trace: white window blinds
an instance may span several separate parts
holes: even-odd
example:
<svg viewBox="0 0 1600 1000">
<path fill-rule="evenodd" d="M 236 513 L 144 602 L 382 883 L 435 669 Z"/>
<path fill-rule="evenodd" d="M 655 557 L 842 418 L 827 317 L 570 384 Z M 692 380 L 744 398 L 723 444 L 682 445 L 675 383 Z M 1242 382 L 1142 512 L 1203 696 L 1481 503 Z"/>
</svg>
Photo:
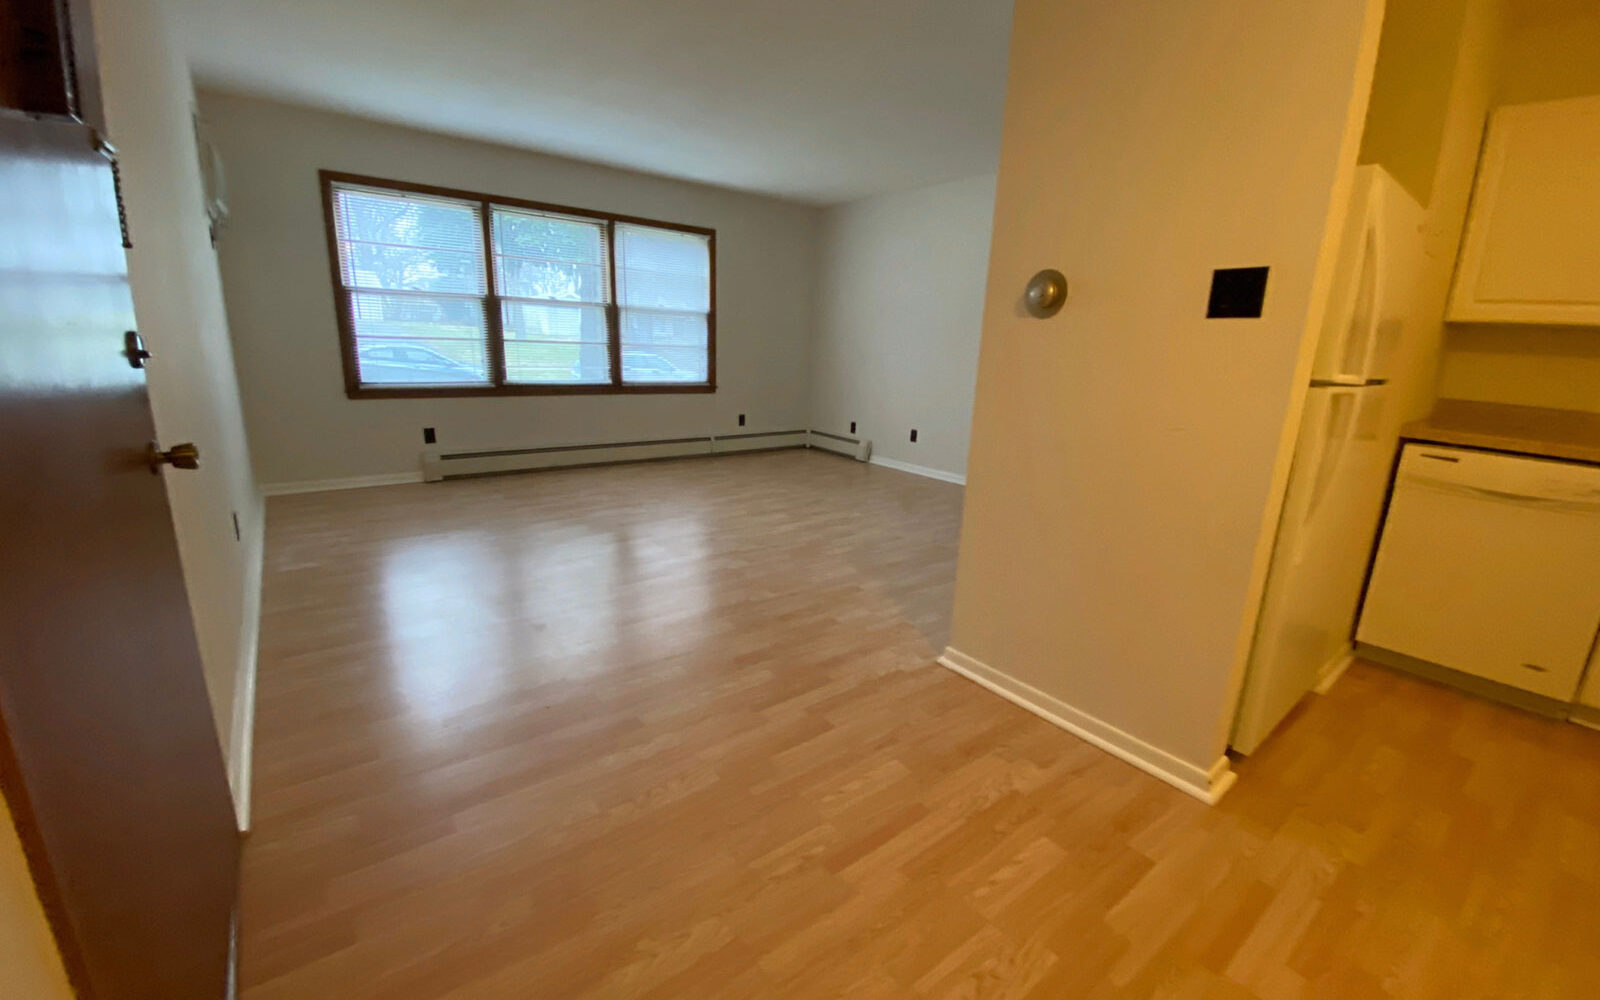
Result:
<svg viewBox="0 0 1600 1000">
<path fill-rule="evenodd" d="M 623 383 L 707 382 L 709 375 L 709 315 L 711 308 L 711 262 L 709 238 L 700 234 L 620 222 L 615 226 L 617 247 L 617 287 L 620 310 L 620 344 Z"/>
<path fill-rule="evenodd" d="M 477 207 L 471 203 L 386 191 L 341 186 L 333 191 L 334 227 L 338 245 L 340 273 L 355 361 L 361 384 L 489 384 L 484 307 L 485 265 Z"/>
<path fill-rule="evenodd" d="M 603 221 L 495 206 L 493 210 L 494 260 L 501 303 L 506 379 L 512 383 L 555 383 L 604 384 L 612 381 L 607 307 L 611 301 L 607 228 Z"/>
</svg>

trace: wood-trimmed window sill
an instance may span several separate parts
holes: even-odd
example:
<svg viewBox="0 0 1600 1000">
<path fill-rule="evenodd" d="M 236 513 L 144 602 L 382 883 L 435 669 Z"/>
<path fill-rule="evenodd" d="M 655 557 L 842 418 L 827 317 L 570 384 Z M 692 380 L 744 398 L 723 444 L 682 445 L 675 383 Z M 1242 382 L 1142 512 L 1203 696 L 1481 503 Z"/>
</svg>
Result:
<svg viewBox="0 0 1600 1000">
<path fill-rule="evenodd" d="M 669 384 L 623 385 L 600 384 L 596 385 L 514 385 L 492 386 L 431 386 L 411 385 L 346 387 L 346 397 L 353 400 L 433 398 L 471 398 L 578 395 L 629 395 L 708 394 L 717 392 L 715 384 Z"/>
</svg>

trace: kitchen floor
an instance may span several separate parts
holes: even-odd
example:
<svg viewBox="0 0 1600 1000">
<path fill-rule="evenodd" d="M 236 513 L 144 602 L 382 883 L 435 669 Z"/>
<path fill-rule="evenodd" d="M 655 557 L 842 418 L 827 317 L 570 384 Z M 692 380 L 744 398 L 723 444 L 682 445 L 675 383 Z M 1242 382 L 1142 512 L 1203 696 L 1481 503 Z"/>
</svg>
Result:
<svg viewBox="0 0 1600 1000">
<path fill-rule="evenodd" d="M 1600 975 L 1600 733 L 1530 716 L 1360 663 L 1239 768 L 1239 785 L 1211 809 L 932 663 L 945 640 L 963 492 L 958 487 L 816 453 L 783 452 L 279 498 L 270 502 L 255 754 L 254 829 L 246 845 L 241 910 L 241 995 L 248 1000 L 457 998 L 1194 997 L 1593 997 Z"/>
</svg>

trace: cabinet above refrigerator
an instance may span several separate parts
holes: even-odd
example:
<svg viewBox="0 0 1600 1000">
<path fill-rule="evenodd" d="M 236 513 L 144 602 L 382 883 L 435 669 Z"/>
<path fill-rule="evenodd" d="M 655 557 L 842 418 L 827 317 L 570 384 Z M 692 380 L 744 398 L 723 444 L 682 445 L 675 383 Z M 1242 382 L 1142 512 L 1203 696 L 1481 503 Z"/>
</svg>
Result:
<svg viewBox="0 0 1600 1000">
<path fill-rule="evenodd" d="M 1503 106 L 1494 112 L 1487 131 L 1447 315 L 1452 322 L 1600 326 L 1600 96 Z"/>
</svg>

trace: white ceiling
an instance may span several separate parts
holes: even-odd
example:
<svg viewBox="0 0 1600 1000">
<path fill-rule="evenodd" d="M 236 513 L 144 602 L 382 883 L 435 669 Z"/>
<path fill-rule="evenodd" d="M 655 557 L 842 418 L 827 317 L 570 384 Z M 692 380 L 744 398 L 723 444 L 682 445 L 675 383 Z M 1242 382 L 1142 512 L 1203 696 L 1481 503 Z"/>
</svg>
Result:
<svg viewBox="0 0 1600 1000">
<path fill-rule="evenodd" d="M 992 171 L 997 159 L 1011 0 L 174 0 L 200 84 L 435 130 L 816 203 L 830 203 Z"/>
</svg>

